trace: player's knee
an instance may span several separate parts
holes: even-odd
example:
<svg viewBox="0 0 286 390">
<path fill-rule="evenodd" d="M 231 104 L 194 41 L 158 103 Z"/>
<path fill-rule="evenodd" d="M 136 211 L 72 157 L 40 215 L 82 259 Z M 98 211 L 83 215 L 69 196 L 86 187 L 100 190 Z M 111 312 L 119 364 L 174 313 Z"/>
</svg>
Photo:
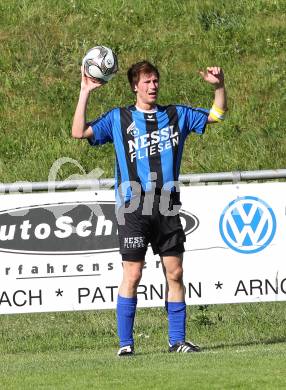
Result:
<svg viewBox="0 0 286 390">
<path fill-rule="evenodd" d="M 166 277 L 169 283 L 174 282 L 182 282 L 183 278 L 183 268 L 180 266 L 172 270 L 167 272 L 166 275 Z"/>
<path fill-rule="evenodd" d="M 142 271 L 143 270 L 135 268 L 137 269 L 131 269 L 126 272 L 124 276 L 125 282 L 129 284 L 131 286 L 138 286 L 139 283 L 141 279 L 142 275 Z"/>
</svg>

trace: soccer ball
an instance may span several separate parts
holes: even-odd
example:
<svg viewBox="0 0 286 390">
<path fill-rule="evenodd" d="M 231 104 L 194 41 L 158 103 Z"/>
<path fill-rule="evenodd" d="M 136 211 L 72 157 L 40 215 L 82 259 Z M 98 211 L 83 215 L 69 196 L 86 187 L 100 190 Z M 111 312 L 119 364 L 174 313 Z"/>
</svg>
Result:
<svg viewBox="0 0 286 390">
<path fill-rule="evenodd" d="M 84 68 L 85 75 L 91 78 L 95 79 L 99 79 L 100 81 L 107 82 L 113 77 L 118 70 L 118 63 L 117 58 L 114 52 L 110 48 L 103 46 L 95 46 L 87 52 L 83 59 L 82 64 Z"/>
</svg>

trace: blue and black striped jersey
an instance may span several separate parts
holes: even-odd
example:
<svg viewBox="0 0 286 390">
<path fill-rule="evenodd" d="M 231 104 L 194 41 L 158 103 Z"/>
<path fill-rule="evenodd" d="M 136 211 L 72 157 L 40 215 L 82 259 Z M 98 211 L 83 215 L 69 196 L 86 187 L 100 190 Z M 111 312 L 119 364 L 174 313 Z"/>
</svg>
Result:
<svg viewBox="0 0 286 390">
<path fill-rule="evenodd" d="M 168 191 L 173 191 L 178 180 L 184 144 L 189 133 L 193 131 L 200 134 L 204 132 L 208 117 L 208 110 L 179 105 L 157 106 L 157 112 L 147 113 L 140 111 L 134 106 L 113 109 L 94 121 L 90 123 L 93 130 L 93 137 L 88 141 L 94 146 L 110 142 L 114 144 L 116 159 L 115 167 L 116 197 L 118 203 L 129 201 L 134 192 L 134 183 L 138 183 L 144 192 L 151 191 L 155 183 L 155 188 Z"/>
</svg>

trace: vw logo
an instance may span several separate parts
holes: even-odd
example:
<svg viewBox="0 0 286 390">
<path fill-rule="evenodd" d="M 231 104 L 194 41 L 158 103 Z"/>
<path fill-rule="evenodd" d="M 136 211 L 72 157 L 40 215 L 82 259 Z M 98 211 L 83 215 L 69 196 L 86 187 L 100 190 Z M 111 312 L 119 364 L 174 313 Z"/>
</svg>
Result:
<svg viewBox="0 0 286 390">
<path fill-rule="evenodd" d="M 255 253 L 261 251 L 269 245 L 275 235 L 276 229 L 276 219 L 273 211 L 267 203 L 257 197 L 245 196 L 233 200 L 224 210 L 220 218 L 219 226 L 221 236 L 225 243 L 232 249 L 241 253 Z"/>
</svg>

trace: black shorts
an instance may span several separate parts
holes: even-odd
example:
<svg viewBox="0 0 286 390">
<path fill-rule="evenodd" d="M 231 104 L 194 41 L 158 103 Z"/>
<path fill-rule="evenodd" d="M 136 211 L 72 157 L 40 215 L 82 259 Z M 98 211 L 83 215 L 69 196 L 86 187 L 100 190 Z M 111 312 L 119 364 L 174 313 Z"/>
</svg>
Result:
<svg viewBox="0 0 286 390">
<path fill-rule="evenodd" d="M 148 245 L 151 244 L 154 254 L 158 254 L 161 256 L 177 256 L 184 252 L 185 235 L 178 212 L 174 215 L 164 215 L 166 214 L 160 205 L 163 195 L 155 195 L 154 200 L 146 206 L 148 203 L 147 197 L 143 195 L 138 199 L 139 206 L 133 211 L 128 213 L 124 212 L 124 224 L 118 224 L 118 229 L 120 252 L 124 261 L 140 260 L 144 261 Z M 169 211 L 175 210 L 174 206 L 179 209 L 181 204 L 178 199 L 172 198 L 169 193 L 168 198 Z M 128 204 L 124 204 L 125 211 Z M 118 212 L 122 211 L 121 207 Z"/>
</svg>

